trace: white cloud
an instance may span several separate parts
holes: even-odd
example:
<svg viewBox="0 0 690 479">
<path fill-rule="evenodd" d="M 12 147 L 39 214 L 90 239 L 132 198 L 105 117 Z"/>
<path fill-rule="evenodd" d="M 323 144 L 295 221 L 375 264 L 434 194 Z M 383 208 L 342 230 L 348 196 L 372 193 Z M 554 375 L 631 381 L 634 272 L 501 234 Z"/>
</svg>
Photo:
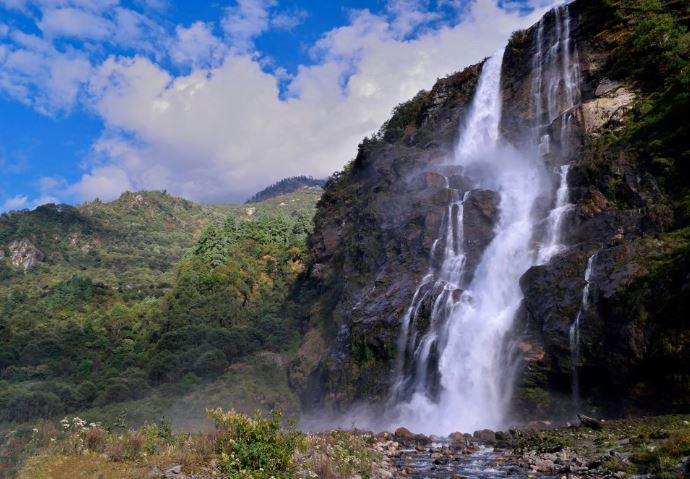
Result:
<svg viewBox="0 0 690 479">
<path fill-rule="evenodd" d="M 303 23 L 308 16 L 308 12 L 301 9 L 283 12 L 274 15 L 271 19 L 270 23 L 271 27 L 280 30 L 291 30 Z"/>
<path fill-rule="evenodd" d="M 171 48 L 171 56 L 174 61 L 180 64 L 193 66 L 193 68 L 215 66 L 219 64 L 225 53 L 226 48 L 222 41 L 213 34 L 211 26 L 203 22 L 197 21 L 187 28 L 180 26 L 177 27 L 175 40 Z"/>
<path fill-rule="evenodd" d="M 17 195 L 6 200 L 0 205 L 0 213 L 8 211 L 17 210 L 22 209 L 27 207 L 28 203 L 28 198 L 23 195 Z"/>
<path fill-rule="evenodd" d="M 268 29 L 269 25 L 270 17 L 269 9 L 277 5 L 277 0 L 237 0 L 237 6 L 227 7 L 225 17 L 222 21 L 222 27 L 226 34 L 230 45 L 235 50 L 241 52 L 245 52 L 253 48 L 253 40 Z"/>
<path fill-rule="evenodd" d="M 388 0 L 385 13 L 377 16 L 366 10 L 352 12 L 349 24 L 326 33 L 311 49 L 313 63 L 290 74 L 255 49 L 254 40 L 269 29 L 291 29 L 303 21 L 305 14 L 299 11 L 277 11 L 277 0 L 237 0 L 235 5 L 226 9 L 221 23 L 224 39 L 214 36 L 215 24 L 200 22 L 175 28 L 173 36 L 142 14 L 118 5 L 117 0 L 32 0 L 44 13 L 41 23 L 45 38 L 8 29 L 9 43 L 0 42 L 0 91 L 49 115 L 69 111 L 81 98 L 106 124 L 101 138 L 93 145 L 92 158 L 80 180 L 66 187 L 52 185 L 40 193 L 42 198 L 112 199 L 126 189 L 164 189 L 199 201 L 241 200 L 267 184 L 289 175 L 304 174 L 325 177 L 341 167 L 356 154 L 357 143 L 380 126 L 394 105 L 413 96 L 418 90 L 431 87 L 437 78 L 479 61 L 504 45 L 511 32 L 535 22 L 543 8 L 526 17 L 513 9 L 499 8 L 494 0 L 476 0 L 466 8 L 455 0 L 436 0 L 436 4 L 457 8 L 459 17 L 439 26 L 437 14 L 428 8 L 428 0 Z M 131 56 L 111 56 L 97 63 L 88 53 L 106 44 L 117 45 L 140 52 Z M 74 46 L 59 50 L 48 40 L 52 37 L 84 38 L 90 43 L 81 52 Z M 176 75 L 162 66 L 167 55 L 175 64 L 189 67 L 189 73 Z M 281 95 L 278 84 L 286 85 L 287 95 Z M 27 4 L 14 0 L 14 9 Z"/>
<path fill-rule="evenodd" d="M 103 200 L 111 200 L 116 198 L 124 191 L 133 189 L 127 173 L 122 169 L 115 166 L 96 167 L 88 174 L 83 175 L 80 181 L 66 190 L 65 193 L 71 195 L 81 198 L 99 198 Z"/>
<path fill-rule="evenodd" d="M 411 33 L 420 26 L 437 19 L 442 15 L 439 12 L 429 11 L 429 0 L 389 0 L 386 7 L 387 10 L 392 17 L 391 28 L 397 35 L 403 37 Z"/>
<path fill-rule="evenodd" d="M 78 8 L 53 8 L 43 10 L 42 14 L 42 18 L 37 24 L 45 36 L 49 38 L 60 37 L 69 37 L 83 39 L 101 40 L 107 38 L 110 34 L 113 28 L 111 22 L 99 15 L 94 14 Z"/>
<path fill-rule="evenodd" d="M 14 43 L 5 45 L 0 52 L 0 92 L 4 92 L 7 96 L 32 107 L 42 113 L 51 115 L 71 111 L 81 89 L 91 75 L 91 64 L 84 54 L 76 51 L 60 52 L 49 43 L 39 37 L 18 32 L 11 32 Z"/>
<path fill-rule="evenodd" d="M 94 110 L 106 120 L 108 129 L 103 140 L 96 145 L 96 154 L 110 166 L 97 166 L 71 190 L 81 198 L 89 198 L 103 190 L 162 188 L 195 200 L 216 201 L 243 199 L 264 185 L 288 175 L 307 174 L 323 177 L 340 168 L 355 155 L 358 142 L 366 135 L 376 130 L 395 104 L 410 98 L 421 88 L 430 88 L 437 78 L 480 60 L 504 45 L 510 33 L 535 21 L 539 13 L 526 17 L 500 9 L 492 1 L 479 0 L 461 25 L 427 32 L 412 40 L 402 40 L 386 18 L 363 11 L 354 14 L 350 25 L 330 31 L 314 47 L 315 65 L 301 67 L 290 82 L 288 100 L 280 100 L 276 76 L 263 71 L 259 60 L 250 55 L 228 54 L 222 64 L 210 70 L 198 69 L 185 76 L 175 77 L 145 57 L 109 58 L 98 70 L 90 84 L 90 97 Z"/>
</svg>

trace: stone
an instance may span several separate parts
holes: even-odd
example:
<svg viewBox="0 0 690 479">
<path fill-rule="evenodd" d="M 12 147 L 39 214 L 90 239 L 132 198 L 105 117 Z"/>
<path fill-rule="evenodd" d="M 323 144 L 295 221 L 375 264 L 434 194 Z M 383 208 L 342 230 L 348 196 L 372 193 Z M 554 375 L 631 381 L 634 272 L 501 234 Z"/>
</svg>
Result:
<svg viewBox="0 0 690 479">
<path fill-rule="evenodd" d="M 595 96 L 600 97 L 604 96 L 616 90 L 623 85 L 617 81 L 612 81 L 608 79 L 603 79 L 597 87 L 595 91 Z"/>
<path fill-rule="evenodd" d="M 178 475 L 182 473 L 182 466 L 180 465 L 176 465 L 165 471 L 166 476 L 170 474 L 174 475 Z"/>
<path fill-rule="evenodd" d="M 402 442 L 413 440 L 415 436 L 410 430 L 404 427 L 400 427 L 395 430 L 394 435 L 395 440 Z"/>
<path fill-rule="evenodd" d="M 447 179 L 442 175 L 432 172 L 427 172 L 425 175 L 425 186 L 428 188 L 436 188 L 438 189 L 445 188 L 447 183 Z"/>
<path fill-rule="evenodd" d="M 591 100 L 582 104 L 581 109 L 585 132 L 588 134 L 596 133 L 604 127 L 609 126 L 620 127 L 625 117 L 631 111 L 636 98 L 635 93 L 623 87 L 619 87 L 612 95 Z"/>
<path fill-rule="evenodd" d="M 13 266 L 21 268 L 26 272 L 38 262 L 43 261 L 45 256 L 32 242 L 25 238 L 23 239 L 14 241 L 9 244 L 10 260 Z"/>
<path fill-rule="evenodd" d="M 595 418 L 590 417 L 583 415 L 578 415 L 582 426 L 585 426 L 594 429 L 599 430 L 603 428 L 603 421 Z"/>
<path fill-rule="evenodd" d="M 487 429 L 476 431 L 473 433 L 473 437 L 483 443 L 492 444 L 496 442 L 496 436 L 494 431 Z"/>
<path fill-rule="evenodd" d="M 159 467 L 154 467 L 148 474 L 148 478 L 152 479 L 156 479 L 164 476 L 164 474 Z"/>
</svg>

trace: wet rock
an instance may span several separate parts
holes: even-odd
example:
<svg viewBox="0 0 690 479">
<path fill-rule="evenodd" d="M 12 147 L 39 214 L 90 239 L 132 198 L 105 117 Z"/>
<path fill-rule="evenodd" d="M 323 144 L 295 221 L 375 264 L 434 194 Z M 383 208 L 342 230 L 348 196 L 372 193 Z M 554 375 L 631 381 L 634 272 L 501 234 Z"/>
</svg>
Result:
<svg viewBox="0 0 690 479">
<path fill-rule="evenodd" d="M 424 176 L 424 181 L 425 187 L 430 188 L 445 188 L 447 184 L 447 180 L 444 176 L 437 173 L 431 172 L 427 172 Z"/>
<path fill-rule="evenodd" d="M 485 249 L 495 236 L 495 229 L 499 216 L 499 209 L 500 197 L 498 193 L 490 190 L 472 190 L 464 201 L 463 222 L 463 249 L 466 255 L 466 275 L 465 282 L 469 283 Z"/>
<path fill-rule="evenodd" d="M 474 431 L 473 437 L 483 443 L 488 444 L 494 444 L 496 441 L 496 436 L 494 431 L 487 429 L 482 430 Z"/>
<path fill-rule="evenodd" d="M 603 428 L 604 424 L 601 420 L 583 415 L 577 415 L 582 425 L 594 429 L 599 430 Z"/>
<path fill-rule="evenodd" d="M 411 431 L 404 427 L 400 427 L 395 430 L 394 435 L 394 439 L 399 442 L 404 443 L 414 440 L 415 434 L 411 432 Z"/>
</svg>

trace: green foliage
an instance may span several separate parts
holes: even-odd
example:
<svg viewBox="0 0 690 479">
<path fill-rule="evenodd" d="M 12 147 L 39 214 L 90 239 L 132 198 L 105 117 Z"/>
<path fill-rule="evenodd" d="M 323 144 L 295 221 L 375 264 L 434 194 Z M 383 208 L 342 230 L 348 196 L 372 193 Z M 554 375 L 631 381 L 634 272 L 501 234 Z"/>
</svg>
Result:
<svg viewBox="0 0 690 479">
<path fill-rule="evenodd" d="M 638 85 L 645 93 L 636 106 L 633 118 L 627 126 L 625 134 L 621 139 L 621 144 L 639 151 L 646 166 L 674 196 L 680 220 L 686 225 L 690 220 L 690 216 L 681 210 L 683 199 L 687 194 L 690 181 L 690 124 L 687 120 L 687 113 L 690 109 L 690 11 L 687 3 L 674 0 L 607 0 L 607 4 L 615 10 L 623 30 L 625 39 L 618 49 L 614 70 L 616 75 L 630 80 Z"/>
<path fill-rule="evenodd" d="M 296 449 L 303 442 L 303 436 L 291 427 L 283 429 L 281 425 L 281 414 L 274 411 L 270 418 L 264 418 L 258 411 L 253 419 L 233 411 L 225 412 L 221 409 L 209 410 L 209 416 L 216 421 L 220 434 L 218 442 L 219 450 L 222 459 L 220 465 L 225 477 L 229 479 L 286 479 L 294 477 L 295 470 L 292 459 Z"/>
<path fill-rule="evenodd" d="M 404 136 L 408 132 L 408 128 L 416 128 L 417 119 L 422 108 L 426 102 L 429 95 L 427 91 L 421 90 L 409 101 L 399 104 L 393 109 L 391 118 L 385 122 L 379 131 L 378 136 L 388 143 L 393 143 Z"/>
<path fill-rule="evenodd" d="M 299 330 L 286 298 L 292 284 L 303 269 L 317 192 L 309 190 L 247 206 L 202 206 L 162 193 L 127 193 L 112 203 L 93 202 L 77 207 L 48 205 L 34 210 L 0 215 L 0 248 L 6 251 L 13 240 L 27 239 L 50 258 L 42 266 L 25 274 L 0 258 L 0 422 L 19 422 L 117 403 L 139 401 L 163 384 L 181 381 L 194 384 L 221 377 L 234 363 L 261 350 L 283 350 L 295 344 Z"/>
</svg>

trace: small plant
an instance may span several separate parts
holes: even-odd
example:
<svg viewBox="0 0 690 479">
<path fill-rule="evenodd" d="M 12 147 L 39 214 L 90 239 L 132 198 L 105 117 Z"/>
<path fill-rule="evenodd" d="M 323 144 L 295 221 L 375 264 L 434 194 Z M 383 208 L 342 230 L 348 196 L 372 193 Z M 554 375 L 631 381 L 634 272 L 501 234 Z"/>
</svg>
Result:
<svg viewBox="0 0 690 479">
<path fill-rule="evenodd" d="M 303 436 L 291 427 L 284 429 L 281 425 L 281 413 L 273 411 L 270 418 L 264 418 L 259 411 L 253 418 L 237 413 L 233 410 L 226 412 L 219 408 L 208 412 L 208 416 L 215 420 L 219 430 L 218 451 L 221 457 L 220 467 L 226 479 L 286 479 L 294 477 L 294 467 L 292 459 L 297 446 L 302 442 Z"/>
</svg>

